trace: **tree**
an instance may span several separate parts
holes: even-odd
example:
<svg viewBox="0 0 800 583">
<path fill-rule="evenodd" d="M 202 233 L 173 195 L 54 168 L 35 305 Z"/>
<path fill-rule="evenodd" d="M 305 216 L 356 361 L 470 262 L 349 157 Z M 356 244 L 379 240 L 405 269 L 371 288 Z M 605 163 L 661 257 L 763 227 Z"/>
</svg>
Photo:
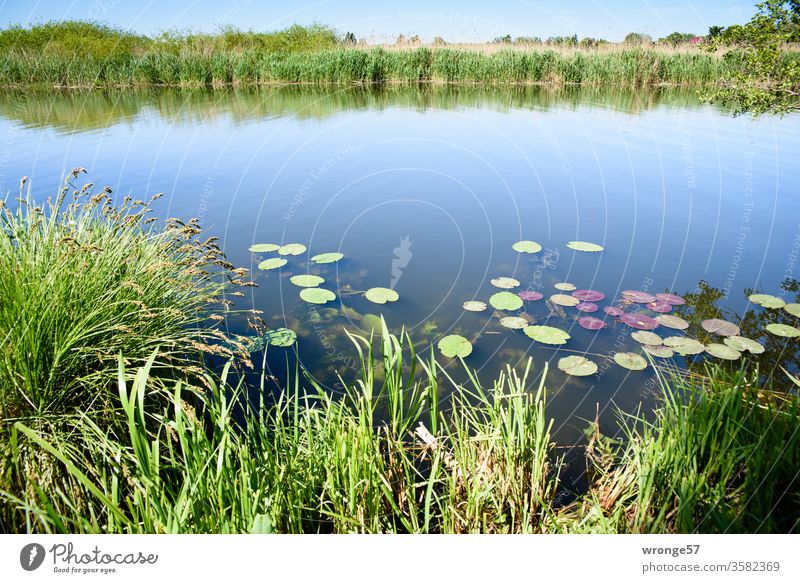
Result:
<svg viewBox="0 0 800 583">
<path fill-rule="evenodd" d="M 714 25 L 709 27 L 708 31 L 708 35 L 707 35 L 709 39 L 713 39 L 718 37 L 724 32 L 725 28 L 721 26 Z"/>
<path fill-rule="evenodd" d="M 447 44 L 445 40 L 440 36 L 436 36 L 433 41 L 433 45 L 436 46 L 444 46 Z"/>
<path fill-rule="evenodd" d="M 705 95 L 706 100 L 733 104 L 735 114 L 750 112 L 756 115 L 767 113 L 784 114 L 788 112 L 800 110 L 800 60 L 788 45 L 800 41 L 800 0 L 768 0 L 757 5 L 757 12 L 751 21 L 744 25 L 735 25 L 727 28 L 707 44 L 709 51 L 728 46 L 732 51 L 728 58 L 733 59 L 738 56 L 740 63 L 733 72 L 724 79 L 721 87 Z"/>
<path fill-rule="evenodd" d="M 677 46 L 690 43 L 696 37 L 694 34 L 688 33 L 673 32 L 665 37 L 659 39 L 659 43 L 668 44 L 673 46 Z"/>
<path fill-rule="evenodd" d="M 352 32 L 348 32 L 344 35 L 343 39 L 343 43 L 348 46 L 355 46 L 357 42 L 355 34 Z"/>
<path fill-rule="evenodd" d="M 641 45 L 648 44 L 652 43 L 652 37 L 646 34 L 642 33 L 638 33 L 632 32 L 625 36 L 623 43 L 631 45 Z"/>
</svg>

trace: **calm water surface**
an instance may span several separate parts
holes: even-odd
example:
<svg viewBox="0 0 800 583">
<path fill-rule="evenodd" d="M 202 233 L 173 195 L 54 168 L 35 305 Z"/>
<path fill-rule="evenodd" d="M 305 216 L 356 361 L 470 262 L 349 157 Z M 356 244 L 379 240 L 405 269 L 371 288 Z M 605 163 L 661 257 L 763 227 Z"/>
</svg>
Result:
<svg viewBox="0 0 800 583">
<path fill-rule="evenodd" d="M 551 314 L 544 301 L 528 303 L 525 311 L 530 320 L 565 328 L 573 337 L 564 349 L 594 353 L 602 372 L 582 379 L 566 377 L 554 365 L 566 353 L 535 344 L 520 332 L 503 329 L 492 310 L 475 314 L 462 310 L 464 300 L 488 300 L 493 277 L 510 276 L 549 296 L 560 281 L 606 292 L 605 306 L 624 289 L 694 291 L 701 279 L 729 293 L 724 303 L 740 313 L 748 308 L 742 290 L 753 287 L 775 293 L 784 277 L 797 277 L 796 257 L 800 243 L 800 116 L 752 121 L 700 103 L 691 92 L 625 93 L 578 91 L 452 89 L 328 90 L 292 87 L 259 91 L 0 94 L 1 190 L 15 192 L 20 175 L 30 175 L 36 197 L 52 195 L 69 169 L 84 165 L 95 185 L 110 185 L 117 196 L 165 193 L 158 211 L 162 216 L 199 217 L 208 233 L 219 236 L 232 263 L 251 267 L 257 284 L 238 305 L 259 308 L 272 326 L 288 326 L 300 334 L 296 357 L 322 382 L 337 391 L 336 374 L 353 379 L 353 352 L 343 331 L 362 328 L 365 314 L 382 314 L 395 332 L 405 325 L 420 350 L 446 334 L 459 333 L 474 341 L 474 353 L 466 360 L 488 384 L 506 363 L 521 365 L 531 356 L 537 376 L 550 360 L 546 381 L 559 441 L 577 440 L 599 403 L 602 420 L 612 423 L 616 406 L 629 411 L 653 398 L 653 378 L 609 365 L 608 354 L 634 346 L 626 326 L 614 323 L 598 334 L 577 327 L 575 309 L 566 309 L 566 318 Z M 304 243 L 311 254 L 340 250 L 347 258 L 338 264 L 317 266 L 298 255 L 281 271 L 260 272 L 248 246 L 257 242 Z M 320 274 L 341 300 L 316 309 L 300 301 L 289 276 L 308 272 Z M 393 287 L 401 295 L 398 303 L 376 306 L 357 293 L 373 286 Z M 279 376 L 296 352 L 274 349 L 269 354 L 270 370 Z M 546 248 L 539 255 L 518 255 L 510 246 L 519 239 L 534 239 Z M 601 254 L 572 252 L 563 245 L 570 240 L 588 240 L 605 246 Z M 228 325 L 241 332 L 244 322 L 233 317 Z"/>
</svg>

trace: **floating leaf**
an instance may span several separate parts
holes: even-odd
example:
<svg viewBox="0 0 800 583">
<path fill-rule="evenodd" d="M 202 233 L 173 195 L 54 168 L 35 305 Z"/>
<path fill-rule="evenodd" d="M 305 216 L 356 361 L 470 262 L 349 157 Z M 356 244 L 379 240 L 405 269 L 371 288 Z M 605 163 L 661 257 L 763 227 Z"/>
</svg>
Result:
<svg viewBox="0 0 800 583">
<path fill-rule="evenodd" d="M 653 302 L 651 302 L 645 305 L 649 310 L 660 313 L 670 312 L 673 308 L 672 304 L 665 302 L 656 300 Z"/>
<path fill-rule="evenodd" d="M 500 277 L 491 280 L 491 284 L 496 287 L 504 289 L 511 289 L 520 285 L 519 281 L 513 278 L 507 277 Z"/>
<path fill-rule="evenodd" d="M 598 310 L 598 305 L 594 303 L 590 302 L 581 302 L 575 305 L 576 309 L 582 312 L 589 313 L 594 312 Z"/>
<path fill-rule="evenodd" d="M 788 325 L 782 324 L 777 324 L 773 323 L 766 326 L 766 330 L 772 334 L 778 336 L 788 338 L 795 338 L 800 336 L 800 330 L 794 327 Z"/>
<path fill-rule="evenodd" d="M 705 345 L 695 339 L 679 336 L 672 336 L 664 339 L 663 344 L 671 348 L 676 352 L 684 356 L 699 354 L 705 350 Z"/>
<path fill-rule="evenodd" d="M 336 299 L 336 295 L 331 291 L 321 288 L 313 287 L 311 288 L 305 288 L 300 291 L 300 298 L 309 303 L 316 304 L 323 304 Z"/>
<path fill-rule="evenodd" d="M 620 317 L 620 321 L 621 321 L 631 327 L 642 330 L 652 330 L 658 327 L 658 323 L 655 319 L 643 314 L 637 313 L 626 313 Z"/>
<path fill-rule="evenodd" d="M 784 300 L 775 296 L 768 294 L 752 294 L 747 298 L 753 303 L 769 309 L 776 309 L 783 308 L 785 304 Z"/>
<path fill-rule="evenodd" d="M 267 243 L 263 243 L 261 244 L 255 244 L 249 247 L 249 252 L 259 253 L 263 253 L 272 252 L 278 250 L 280 246 L 275 244 Z"/>
<path fill-rule="evenodd" d="M 578 324 L 585 329 L 594 331 L 599 330 L 606 327 L 606 323 L 604 321 L 594 317 L 586 316 L 578 319 Z"/>
<path fill-rule="evenodd" d="M 765 350 L 764 346 L 758 342 L 752 339 L 740 336 L 725 337 L 723 342 L 730 347 L 741 352 L 746 351 L 750 352 L 752 354 L 762 354 Z"/>
<path fill-rule="evenodd" d="M 531 254 L 540 252 L 542 250 L 542 246 L 534 241 L 524 240 L 516 243 L 511 246 L 516 251 L 522 253 L 529 253 Z"/>
<path fill-rule="evenodd" d="M 653 356 L 661 358 L 670 358 L 674 356 L 673 350 L 668 347 L 659 345 L 655 345 L 643 344 L 642 347 L 645 351 Z"/>
<path fill-rule="evenodd" d="M 489 302 L 491 306 L 498 310 L 517 310 L 521 308 L 523 304 L 522 298 L 510 292 L 498 292 L 490 297 Z"/>
<path fill-rule="evenodd" d="M 319 264 L 332 263 L 340 260 L 345 256 L 341 253 L 333 252 L 315 255 L 310 260 Z"/>
<path fill-rule="evenodd" d="M 567 243 L 567 247 L 573 250 L 587 252 L 598 252 L 603 251 L 603 247 L 599 245 L 592 243 L 580 241 L 572 241 Z"/>
<path fill-rule="evenodd" d="M 554 284 L 554 288 L 559 290 L 562 291 L 566 291 L 570 292 L 576 290 L 577 288 L 574 284 L 567 282 L 562 282 Z"/>
<path fill-rule="evenodd" d="M 655 301 L 655 297 L 651 294 L 638 290 L 626 290 L 621 292 L 621 295 L 627 300 L 631 302 L 638 303 L 647 304 Z"/>
<path fill-rule="evenodd" d="M 282 258 L 271 258 L 266 260 L 259 263 L 258 268 L 261 270 L 270 270 L 279 268 L 286 264 L 287 264 L 287 260 Z"/>
<path fill-rule="evenodd" d="M 597 372 L 598 368 L 596 364 L 583 356 L 574 355 L 559 359 L 557 366 L 560 370 L 565 373 L 572 376 L 588 376 Z"/>
<path fill-rule="evenodd" d="M 485 311 L 487 307 L 486 303 L 478 301 L 468 301 L 463 303 L 463 308 L 468 311 L 475 312 L 480 312 Z"/>
<path fill-rule="evenodd" d="M 658 335 L 652 332 L 641 330 L 634 332 L 630 335 L 635 341 L 640 343 L 645 344 L 657 346 L 662 344 L 662 338 Z"/>
<path fill-rule="evenodd" d="M 572 296 L 564 294 L 554 294 L 549 298 L 552 303 L 556 305 L 568 307 L 572 307 L 576 306 L 581 302 L 576 298 Z"/>
<path fill-rule="evenodd" d="M 685 299 L 682 297 L 674 294 L 668 293 L 659 293 L 655 295 L 656 299 L 667 303 L 673 305 L 681 305 L 685 304 Z"/>
<path fill-rule="evenodd" d="M 568 333 L 560 329 L 548 326 L 540 326 L 529 326 L 524 329 L 524 333 L 533 340 L 546 344 L 557 345 L 565 344 L 570 337 Z"/>
<path fill-rule="evenodd" d="M 641 356 L 637 354 L 629 352 L 619 352 L 614 354 L 614 361 L 620 366 L 629 370 L 637 371 L 644 370 L 647 366 L 647 361 Z"/>
<path fill-rule="evenodd" d="M 291 276 L 290 281 L 291 283 L 300 287 L 315 287 L 321 284 L 325 281 L 322 277 L 316 275 L 308 274 L 303 274 L 299 275 Z"/>
<path fill-rule="evenodd" d="M 522 329 L 526 327 L 529 323 L 525 318 L 519 317 L 510 316 L 508 317 L 504 317 L 500 319 L 500 324 L 506 328 L 515 329 Z"/>
<path fill-rule="evenodd" d="M 607 314 L 611 316 L 618 317 L 623 315 L 626 313 L 621 308 L 613 306 L 609 306 L 604 308 L 603 311 Z"/>
<path fill-rule="evenodd" d="M 437 346 L 443 355 L 451 358 L 458 357 L 464 358 L 470 355 L 473 349 L 469 340 L 459 335 L 448 335 L 440 340 Z"/>
<path fill-rule="evenodd" d="M 717 358 L 727 360 L 736 360 L 741 357 L 741 353 L 737 350 L 724 344 L 712 343 L 707 345 L 705 349 L 707 353 Z"/>
<path fill-rule="evenodd" d="M 792 316 L 800 318 L 800 303 L 789 303 L 784 306 L 784 310 Z"/>
<path fill-rule="evenodd" d="M 526 301 L 536 301 L 541 299 L 544 297 L 542 293 L 535 291 L 528 290 L 524 290 L 517 293 L 520 298 Z"/>
<path fill-rule="evenodd" d="M 572 293 L 572 295 L 582 301 L 591 302 L 597 302 L 602 300 L 605 298 L 605 294 L 601 292 L 593 290 L 584 289 L 580 290 L 577 290 Z"/>
<path fill-rule="evenodd" d="M 265 333 L 266 344 L 278 347 L 288 347 L 295 343 L 297 336 L 295 332 L 286 328 L 279 328 L 274 330 L 270 330 Z"/>
<path fill-rule="evenodd" d="M 367 300 L 377 304 L 384 304 L 388 302 L 396 302 L 399 298 L 399 294 L 394 290 L 388 288 L 378 287 L 374 287 L 366 291 L 365 296 Z"/>
<path fill-rule="evenodd" d="M 294 244 L 288 244 L 281 246 L 278 250 L 279 255 L 300 255 L 306 251 L 306 246 L 302 244 L 292 243 Z"/>
<path fill-rule="evenodd" d="M 655 318 L 658 323 L 663 326 L 669 328 L 681 330 L 688 328 L 689 324 L 685 320 L 678 316 L 672 315 L 662 314 Z"/>
<path fill-rule="evenodd" d="M 732 323 L 724 320 L 713 318 L 715 319 L 709 319 L 702 321 L 701 325 L 704 330 L 722 336 L 734 336 L 740 333 L 739 327 Z"/>
</svg>

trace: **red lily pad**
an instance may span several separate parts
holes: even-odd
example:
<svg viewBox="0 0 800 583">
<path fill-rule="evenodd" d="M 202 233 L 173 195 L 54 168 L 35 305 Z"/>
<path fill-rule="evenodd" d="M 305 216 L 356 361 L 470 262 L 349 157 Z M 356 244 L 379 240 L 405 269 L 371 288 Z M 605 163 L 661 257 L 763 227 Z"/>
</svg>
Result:
<svg viewBox="0 0 800 583">
<path fill-rule="evenodd" d="M 658 327 L 658 322 L 652 317 L 639 313 L 627 313 L 620 317 L 621 321 L 631 327 L 642 330 L 652 330 Z"/>
<path fill-rule="evenodd" d="M 623 291 L 621 295 L 626 299 L 632 302 L 645 304 L 650 303 L 655 301 L 655 296 L 645 292 L 637 290 L 627 290 Z"/>
<path fill-rule="evenodd" d="M 684 298 L 680 296 L 674 294 L 668 293 L 658 293 L 655 297 L 659 300 L 672 305 L 682 305 L 686 303 Z"/>
<path fill-rule="evenodd" d="M 618 307 L 612 306 L 603 308 L 603 311 L 607 314 L 611 316 L 617 317 L 621 316 L 625 314 L 624 310 Z"/>
<path fill-rule="evenodd" d="M 656 300 L 645 305 L 647 308 L 655 312 L 662 313 L 666 313 L 672 310 L 673 305 L 664 301 Z"/>
<path fill-rule="evenodd" d="M 585 329 L 594 331 L 599 330 L 606 327 L 607 325 L 604 321 L 594 317 L 589 316 L 585 316 L 578 319 L 578 324 Z"/>
<path fill-rule="evenodd" d="M 594 312 L 598 310 L 598 305 L 594 303 L 588 302 L 581 302 L 574 307 L 580 311 L 589 313 Z"/>
<path fill-rule="evenodd" d="M 605 294 L 601 292 L 594 290 L 589 290 L 583 289 L 581 290 L 577 290 L 572 293 L 573 296 L 583 301 L 588 302 L 595 302 L 603 300 L 605 298 Z"/>
<path fill-rule="evenodd" d="M 541 299 L 544 297 L 542 293 L 536 291 L 528 290 L 524 290 L 517 293 L 518 297 L 526 301 L 536 301 Z"/>
</svg>

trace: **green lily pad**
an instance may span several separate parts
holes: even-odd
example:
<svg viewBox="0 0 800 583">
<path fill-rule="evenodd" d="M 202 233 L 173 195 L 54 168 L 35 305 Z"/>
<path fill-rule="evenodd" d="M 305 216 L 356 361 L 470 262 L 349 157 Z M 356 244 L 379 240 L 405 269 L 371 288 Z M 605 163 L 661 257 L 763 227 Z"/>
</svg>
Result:
<svg viewBox="0 0 800 583">
<path fill-rule="evenodd" d="M 336 295 L 330 291 L 322 288 L 314 287 L 305 288 L 300 291 L 300 298 L 309 303 L 316 304 L 323 304 L 336 299 Z"/>
<path fill-rule="evenodd" d="M 784 300 L 775 296 L 768 294 L 752 294 L 747 298 L 753 303 L 769 309 L 776 309 L 783 308 L 785 304 Z"/>
<path fill-rule="evenodd" d="M 496 287 L 504 289 L 511 289 L 520 285 L 519 281 L 513 278 L 507 277 L 499 277 L 491 280 L 491 284 Z"/>
<path fill-rule="evenodd" d="M 661 345 L 655 345 L 643 344 L 642 349 L 651 355 L 656 357 L 663 358 L 670 358 L 674 356 L 674 352 L 671 348 Z"/>
<path fill-rule="evenodd" d="M 571 356 L 565 357 L 559 360 L 557 365 L 560 371 L 572 376 L 588 376 L 597 372 L 598 366 L 590 360 L 582 356 L 575 355 Z"/>
<path fill-rule="evenodd" d="M 292 243 L 294 244 L 288 244 L 281 246 L 278 250 L 279 255 L 299 255 L 305 252 L 307 248 L 302 244 Z"/>
<path fill-rule="evenodd" d="M 448 335 L 440 340 L 437 345 L 438 348 L 443 355 L 451 358 L 458 357 L 464 358 L 470 355 L 473 349 L 472 345 L 469 340 L 459 335 Z"/>
<path fill-rule="evenodd" d="M 332 263 L 340 260 L 345 256 L 341 253 L 335 252 L 330 253 L 325 253 L 316 255 L 311 258 L 311 262 L 312 261 L 319 264 Z"/>
<path fill-rule="evenodd" d="M 533 340 L 546 344 L 557 345 L 565 344 L 570 337 L 568 333 L 558 328 L 547 326 L 538 325 L 536 326 L 528 326 L 524 329 L 524 333 Z"/>
<path fill-rule="evenodd" d="M 715 318 L 713 319 L 709 319 L 702 321 L 701 326 L 707 331 L 722 336 L 734 336 L 739 334 L 740 330 L 738 326 L 730 322 Z"/>
<path fill-rule="evenodd" d="M 784 306 L 784 310 L 792 316 L 800 318 L 800 303 L 789 303 Z"/>
<path fill-rule="evenodd" d="M 316 275 L 308 274 L 302 274 L 290 277 L 290 282 L 295 285 L 301 287 L 316 287 L 321 284 L 325 281 L 322 277 Z"/>
<path fill-rule="evenodd" d="M 705 350 L 705 345 L 695 339 L 679 336 L 672 336 L 664 339 L 663 344 L 671 348 L 676 352 L 683 356 L 699 354 Z"/>
<path fill-rule="evenodd" d="M 287 260 L 282 258 L 271 258 L 266 260 L 259 263 L 258 268 L 261 270 L 270 270 L 279 268 L 287 264 Z"/>
<path fill-rule="evenodd" d="M 598 252 L 603 251 L 604 248 L 602 246 L 592 243 L 580 241 L 572 241 L 567 243 L 567 247 L 574 250 L 578 251 L 589 252 Z"/>
<path fill-rule="evenodd" d="M 631 334 L 631 337 L 637 342 L 648 345 L 658 346 L 662 345 L 663 340 L 660 336 L 652 332 L 640 330 Z"/>
<path fill-rule="evenodd" d="M 365 298 L 372 302 L 378 304 L 384 304 L 388 302 L 396 302 L 399 298 L 399 294 L 392 289 L 380 287 L 374 287 L 366 291 Z"/>
<path fill-rule="evenodd" d="M 647 366 L 647 361 L 641 356 L 637 354 L 629 352 L 619 352 L 614 354 L 614 361 L 620 366 L 629 370 L 637 371 L 644 370 Z"/>
<path fill-rule="evenodd" d="M 765 351 L 765 347 L 758 342 L 752 339 L 740 336 L 734 336 L 730 337 L 724 338 L 723 342 L 730 347 L 741 352 L 746 351 L 750 352 L 752 354 L 760 354 Z"/>
<path fill-rule="evenodd" d="M 531 254 L 540 252 L 542 250 L 542 246 L 538 243 L 528 240 L 524 240 L 516 243 L 512 245 L 512 249 L 518 252 L 523 253 L 529 253 Z"/>
<path fill-rule="evenodd" d="M 568 282 L 562 282 L 554 284 L 554 288 L 557 289 L 561 291 L 574 291 L 578 288 L 573 284 Z"/>
<path fill-rule="evenodd" d="M 508 317 L 504 317 L 500 319 L 500 325 L 510 329 L 521 329 L 525 328 L 529 324 L 527 320 L 523 318 L 519 317 L 510 316 Z"/>
<path fill-rule="evenodd" d="M 287 328 L 279 328 L 277 329 L 267 331 L 265 335 L 266 344 L 278 347 L 287 347 L 293 345 L 298 337 L 295 332 Z"/>
<path fill-rule="evenodd" d="M 709 354 L 717 358 L 725 360 L 736 360 L 741 357 L 741 353 L 737 350 L 724 344 L 716 343 L 707 344 L 705 351 Z"/>
<path fill-rule="evenodd" d="M 513 293 L 505 291 L 507 292 L 499 292 L 492 295 L 489 300 L 491 306 L 498 310 L 519 310 L 523 305 L 523 300 Z"/>
<path fill-rule="evenodd" d="M 466 311 L 477 312 L 481 312 L 487 310 L 487 304 L 483 302 L 477 301 L 468 301 L 463 303 L 463 307 Z"/>
<path fill-rule="evenodd" d="M 579 299 L 569 295 L 563 294 L 554 294 L 549 298 L 552 303 L 558 305 L 568 307 L 574 307 L 580 303 Z"/>
<path fill-rule="evenodd" d="M 689 324 L 686 320 L 678 316 L 667 314 L 660 314 L 655 318 L 658 323 L 663 326 L 669 328 L 673 329 L 682 330 L 688 328 Z"/>
<path fill-rule="evenodd" d="M 788 325 L 782 324 L 771 323 L 766 326 L 766 330 L 772 334 L 780 337 L 791 338 L 795 338 L 800 336 L 800 329 L 793 327 Z"/>
<path fill-rule="evenodd" d="M 255 244 L 249 247 L 249 252 L 259 253 L 263 253 L 272 252 L 278 250 L 280 246 L 276 244 L 266 243 L 260 244 Z"/>
</svg>

